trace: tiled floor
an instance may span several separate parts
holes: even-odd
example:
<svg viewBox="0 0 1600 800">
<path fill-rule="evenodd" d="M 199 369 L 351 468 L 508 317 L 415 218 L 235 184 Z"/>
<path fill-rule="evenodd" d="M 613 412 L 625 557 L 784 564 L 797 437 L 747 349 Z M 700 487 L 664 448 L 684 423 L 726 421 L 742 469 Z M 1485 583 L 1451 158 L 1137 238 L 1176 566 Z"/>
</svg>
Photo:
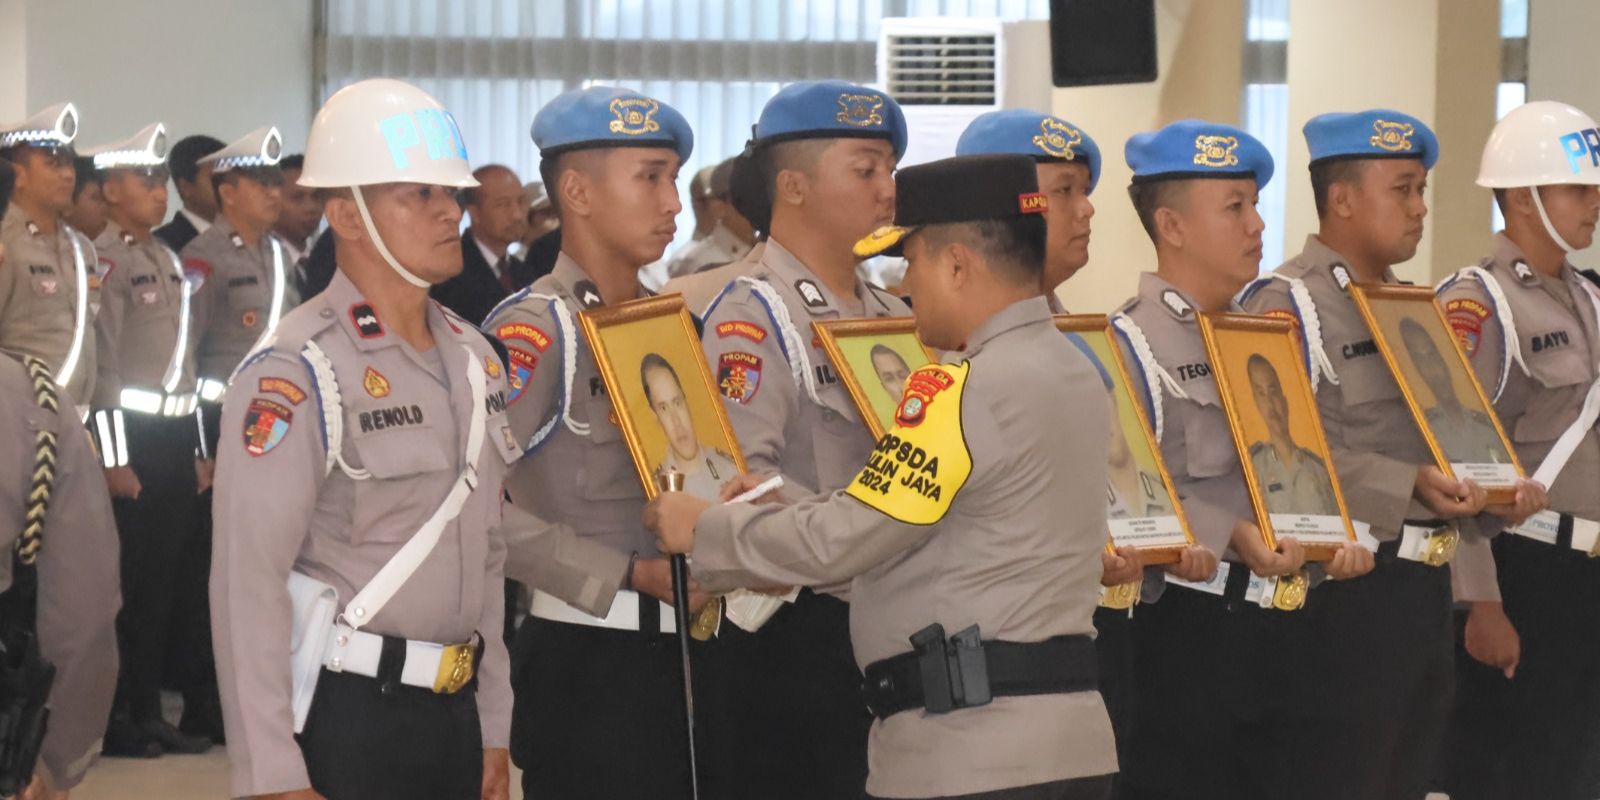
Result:
<svg viewBox="0 0 1600 800">
<path fill-rule="evenodd" d="M 227 798 L 227 763 L 224 751 L 220 747 L 208 754 L 195 756 L 168 756 L 154 760 L 102 759 L 79 788 L 71 794 L 72 800 L 216 800 Z M 513 774 L 511 800 L 522 800 L 519 777 Z"/>
</svg>

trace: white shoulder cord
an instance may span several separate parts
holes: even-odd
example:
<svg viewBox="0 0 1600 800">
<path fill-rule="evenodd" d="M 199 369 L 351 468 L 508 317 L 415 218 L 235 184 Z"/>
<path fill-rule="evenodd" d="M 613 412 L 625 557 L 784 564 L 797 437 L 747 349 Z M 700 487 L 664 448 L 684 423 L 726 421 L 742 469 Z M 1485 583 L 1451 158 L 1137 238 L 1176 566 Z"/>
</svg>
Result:
<svg viewBox="0 0 1600 800">
<path fill-rule="evenodd" d="M 193 290 L 183 271 L 178 255 L 163 243 L 157 241 L 152 243 L 165 253 L 179 279 L 182 289 L 179 331 L 175 347 L 162 380 L 163 391 L 169 393 L 175 390 L 182 376 L 190 325 L 190 312 Z"/>
<path fill-rule="evenodd" d="M 1135 358 L 1141 369 L 1146 385 L 1150 391 L 1154 431 L 1158 443 L 1162 439 L 1164 427 L 1163 410 L 1163 390 L 1180 399 L 1188 399 L 1187 393 L 1156 360 L 1145 336 L 1140 328 L 1123 311 L 1111 315 L 1111 324 L 1127 337 L 1132 346 Z"/>
<path fill-rule="evenodd" d="M 747 284 L 758 297 L 767 305 L 790 357 L 790 365 L 792 376 L 799 387 L 803 388 L 812 401 L 818 405 L 825 405 L 818 397 L 805 339 L 801 337 L 793 322 L 786 305 L 773 287 L 765 281 L 742 275 L 735 281 Z"/>
<path fill-rule="evenodd" d="M 370 622 L 422 564 L 437 544 L 447 525 L 456 518 L 478 482 L 477 464 L 485 436 L 486 408 L 486 378 L 481 361 L 470 347 L 462 345 L 467 355 L 467 374 L 473 402 L 465 451 L 465 466 L 442 503 L 418 530 L 353 598 L 338 619 L 339 626 L 357 630 Z"/>
<path fill-rule="evenodd" d="M 342 400 L 335 373 L 330 360 L 315 342 L 307 341 L 303 348 L 302 356 L 311 368 L 314 376 L 326 437 L 326 450 L 324 476 L 330 475 L 335 464 L 348 476 L 356 480 L 365 480 L 371 477 L 369 471 L 351 467 L 342 457 L 342 437 L 343 429 Z"/>
<path fill-rule="evenodd" d="M 69 350 L 56 376 L 56 383 L 65 388 L 70 381 L 77 367 L 81 355 L 85 333 L 88 323 L 88 294 L 89 290 L 86 265 L 78 234 L 69 228 L 64 229 L 72 245 L 76 280 L 76 301 L 74 338 Z"/>
<path fill-rule="evenodd" d="M 561 418 L 568 429 L 580 436 L 589 436 L 591 428 L 590 423 L 579 423 L 571 416 L 573 387 L 576 377 L 576 365 L 578 349 L 582 344 L 570 311 L 559 297 L 537 294 L 528 296 L 548 301 L 562 340 L 563 350 L 563 392 Z M 543 440 L 553 428 L 554 419 L 532 437 L 529 447 Z"/>
<path fill-rule="evenodd" d="M 281 317 L 285 293 L 285 275 L 281 248 L 274 234 L 267 233 L 266 236 L 272 248 L 273 254 L 273 295 L 267 324 L 261 335 L 251 349 L 252 353 L 270 345 Z"/>
<path fill-rule="evenodd" d="M 1502 351 L 1500 375 L 1490 401 L 1498 401 L 1507 383 L 1511 365 L 1514 361 L 1525 375 L 1531 374 L 1522 356 L 1520 344 L 1511 307 L 1498 281 L 1486 270 L 1478 266 L 1467 266 L 1435 286 L 1435 292 L 1441 291 L 1451 282 L 1468 277 L 1476 278 L 1484 287 L 1495 306 L 1495 314 L 1501 328 L 1502 338 Z"/>
<path fill-rule="evenodd" d="M 1274 272 L 1273 277 L 1286 282 L 1300 321 L 1309 357 L 1308 369 L 1313 391 L 1319 389 L 1319 377 L 1325 377 L 1331 385 L 1339 386 L 1339 380 L 1332 363 L 1325 351 L 1318 312 L 1304 281 Z"/>
</svg>

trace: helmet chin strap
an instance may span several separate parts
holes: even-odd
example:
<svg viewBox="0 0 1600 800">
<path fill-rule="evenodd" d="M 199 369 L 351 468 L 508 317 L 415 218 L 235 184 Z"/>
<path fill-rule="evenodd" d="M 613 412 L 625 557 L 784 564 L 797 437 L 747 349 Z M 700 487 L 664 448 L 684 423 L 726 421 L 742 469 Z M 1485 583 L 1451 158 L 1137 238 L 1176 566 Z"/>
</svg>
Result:
<svg viewBox="0 0 1600 800">
<path fill-rule="evenodd" d="M 1563 251 L 1569 254 L 1577 251 L 1558 232 L 1551 221 L 1542 202 L 1540 186 L 1529 187 L 1532 198 L 1541 220 L 1547 232 Z"/>
<path fill-rule="evenodd" d="M 354 185 L 352 192 L 366 230 L 384 261 L 403 278 L 409 283 L 419 288 L 429 288 L 431 284 L 416 275 L 401 265 L 390 252 L 376 228 L 364 199 L 362 188 Z"/>
</svg>

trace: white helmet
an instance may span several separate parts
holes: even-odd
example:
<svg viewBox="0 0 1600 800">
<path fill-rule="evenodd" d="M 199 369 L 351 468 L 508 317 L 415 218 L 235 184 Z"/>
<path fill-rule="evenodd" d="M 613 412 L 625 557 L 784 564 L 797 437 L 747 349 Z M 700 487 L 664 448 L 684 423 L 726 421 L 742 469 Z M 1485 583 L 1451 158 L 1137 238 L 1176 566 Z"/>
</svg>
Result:
<svg viewBox="0 0 1600 800">
<path fill-rule="evenodd" d="M 1534 101 L 1512 110 L 1496 124 L 1484 148 L 1477 184 L 1491 189 L 1503 189 L 1565 184 L 1600 185 L 1600 131 L 1593 118 L 1573 106 L 1553 101 Z M 1574 251 L 1551 224 L 1538 191 L 1531 195 L 1547 231 L 1566 252 Z"/>
<path fill-rule="evenodd" d="M 360 187 L 382 183 L 411 182 L 465 189 L 479 184 L 472 176 L 465 145 L 454 117 L 432 96 L 411 84 L 391 79 L 371 79 L 348 85 L 332 95 L 314 117 L 307 143 L 303 170 L 298 184 L 310 188 L 350 187 L 368 233 L 385 261 L 407 281 L 421 288 L 430 285 L 399 264 L 385 245 L 372 222 Z"/>
</svg>

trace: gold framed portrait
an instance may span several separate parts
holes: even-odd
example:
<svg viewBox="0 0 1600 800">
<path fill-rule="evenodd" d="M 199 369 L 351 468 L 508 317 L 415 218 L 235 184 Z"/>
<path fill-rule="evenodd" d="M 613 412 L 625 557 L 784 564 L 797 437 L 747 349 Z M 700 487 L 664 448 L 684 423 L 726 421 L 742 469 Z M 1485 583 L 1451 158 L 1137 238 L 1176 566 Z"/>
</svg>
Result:
<svg viewBox="0 0 1600 800">
<path fill-rule="evenodd" d="M 1303 545 L 1309 560 L 1328 560 L 1355 535 L 1335 470 L 1303 359 L 1303 348 L 1293 320 L 1231 313 L 1203 313 L 1199 320 L 1218 391 L 1242 465 L 1258 526 L 1268 547 L 1276 550 L 1278 537 L 1292 536 Z"/>
<path fill-rule="evenodd" d="M 894 418 L 904 392 L 905 381 L 912 372 L 937 360 L 931 350 L 924 346 L 917 335 L 913 317 L 814 321 L 813 329 L 876 442 L 894 425 Z"/>
<path fill-rule="evenodd" d="M 1112 545 L 1138 547 L 1146 564 L 1174 563 L 1194 541 L 1141 400 L 1137 396 L 1105 314 L 1056 315 L 1055 326 L 1094 364 L 1111 401 L 1111 445 L 1109 454 L 1107 496 L 1108 502 L 1107 522 Z"/>
<path fill-rule="evenodd" d="M 1455 479 L 1470 479 L 1484 487 L 1491 502 L 1514 502 L 1518 478 L 1526 476 L 1484 391 L 1438 305 L 1432 288 L 1425 286 L 1356 283 L 1351 286 L 1352 295 L 1440 470 Z"/>
<path fill-rule="evenodd" d="M 596 361 L 647 497 L 654 498 L 659 492 L 656 476 L 672 470 L 684 474 L 684 491 L 715 502 L 725 481 L 747 469 L 710 374 L 696 328 L 679 294 L 643 299 L 581 312 L 578 317 Z"/>
</svg>

